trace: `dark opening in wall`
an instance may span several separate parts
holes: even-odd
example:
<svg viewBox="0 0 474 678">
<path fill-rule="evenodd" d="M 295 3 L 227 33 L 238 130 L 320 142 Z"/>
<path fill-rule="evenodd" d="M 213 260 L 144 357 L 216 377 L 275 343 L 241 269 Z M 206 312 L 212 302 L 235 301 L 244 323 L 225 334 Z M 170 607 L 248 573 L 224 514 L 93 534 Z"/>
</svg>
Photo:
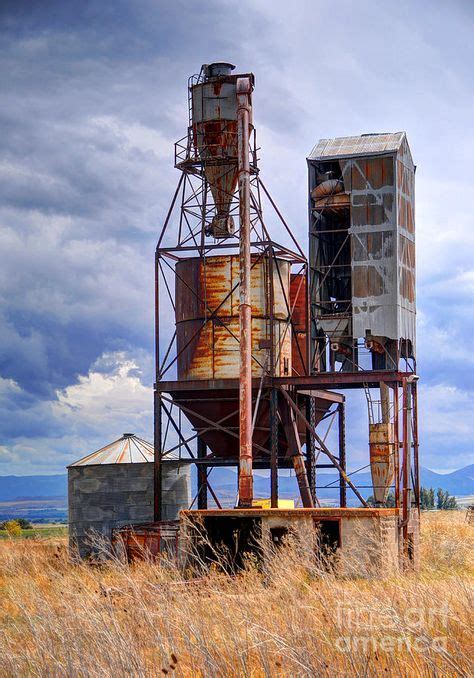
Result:
<svg viewBox="0 0 474 678">
<path fill-rule="evenodd" d="M 283 526 L 274 527 L 270 528 L 271 542 L 276 546 L 281 546 L 284 542 L 285 538 L 288 534 L 289 530 L 288 527 Z"/>
<path fill-rule="evenodd" d="M 244 566 L 246 558 L 253 556 L 260 560 L 261 518 L 239 517 L 234 518 L 226 516 L 221 517 L 209 516 L 204 519 L 203 539 L 200 539 L 197 548 L 198 555 L 201 561 L 207 564 L 216 563 L 228 572 L 234 572 L 240 570 Z"/>
<path fill-rule="evenodd" d="M 340 520 L 326 520 L 314 519 L 314 525 L 317 532 L 317 547 L 320 554 L 324 556 L 334 554 L 341 544 L 340 525 Z"/>
</svg>

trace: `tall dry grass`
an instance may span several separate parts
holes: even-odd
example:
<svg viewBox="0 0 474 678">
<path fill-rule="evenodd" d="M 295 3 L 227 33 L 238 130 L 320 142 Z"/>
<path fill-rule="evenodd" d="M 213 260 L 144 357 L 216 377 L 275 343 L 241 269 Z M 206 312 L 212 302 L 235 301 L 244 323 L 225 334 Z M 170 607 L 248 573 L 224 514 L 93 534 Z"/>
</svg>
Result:
<svg viewBox="0 0 474 678">
<path fill-rule="evenodd" d="M 5 676 L 118 676 L 179 675 L 216 676 L 427 675 L 473 675 L 472 652 L 472 562 L 473 528 L 467 525 L 461 512 L 422 516 L 422 568 L 418 574 L 409 573 L 384 579 L 339 578 L 316 564 L 304 544 L 292 544 L 275 555 L 263 572 L 252 566 L 235 578 L 216 571 L 199 580 L 185 579 L 174 569 L 144 562 L 127 567 L 118 562 L 99 567 L 69 563 L 65 541 L 13 541 L 0 544 L 0 675 Z"/>
</svg>

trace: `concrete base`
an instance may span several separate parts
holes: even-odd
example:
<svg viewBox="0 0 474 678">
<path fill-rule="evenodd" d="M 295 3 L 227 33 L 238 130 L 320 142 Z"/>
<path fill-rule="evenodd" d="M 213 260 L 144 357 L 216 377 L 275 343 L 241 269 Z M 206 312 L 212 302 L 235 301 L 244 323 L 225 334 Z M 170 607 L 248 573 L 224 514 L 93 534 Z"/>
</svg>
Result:
<svg viewBox="0 0 474 678">
<path fill-rule="evenodd" d="M 266 550 L 258 547 L 265 543 L 279 545 L 288 533 L 315 535 L 315 553 L 334 554 L 339 573 L 344 576 L 386 576 L 399 570 L 403 563 L 403 553 L 398 509 L 374 508 L 262 509 L 185 510 L 180 513 L 180 540 L 189 560 L 195 558 L 208 563 L 219 558 L 224 550 L 228 555 L 230 569 L 235 570 L 242 566 L 245 554 L 254 553 L 259 557 Z M 413 522 L 412 529 L 416 535 L 413 541 L 416 552 L 418 541 L 418 529 Z M 190 554 L 189 541 L 193 546 Z M 220 556 L 214 553 L 216 548 Z"/>
</svg>

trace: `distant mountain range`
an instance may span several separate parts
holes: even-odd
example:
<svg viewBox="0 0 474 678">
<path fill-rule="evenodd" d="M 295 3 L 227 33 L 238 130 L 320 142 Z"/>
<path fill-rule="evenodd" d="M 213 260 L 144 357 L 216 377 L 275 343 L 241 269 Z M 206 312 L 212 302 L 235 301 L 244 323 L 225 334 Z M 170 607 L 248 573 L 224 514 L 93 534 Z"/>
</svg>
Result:
<svg viewBox="0 0 474 678">
<path fill-rule="evenodd" d="M 420 468 L 420 480 L 423 487 L 436 489 L 441 488 L 453 495 L 460 497 L 474 494 L 474 464 L 447 474 L 440 474 L 425 468 Z M 235 497 L 236 489 L 236 473 L 231 469 L 222 468 L 213 470 L 210 480 L 214 490 L 225 497 Z M 338 498 L 339 475 L 335 473 L 319 473 L 317 477 L 317 496 L 325 503 L 335 502 Z M 361 494 L 365 498 L 373 494 L 371 474 L 367 471 L 349 476 Z M 295 498 L 299 497 L 295 475 L 289 477 L 279 475 L 279 493 L 282 498 Z M 254 497 L 268 497 L 270 492 L 269 479 L 258 475 L 254 475 Z M 348 486 L 347 491 L 347 501 L 349 506 L 356 506 L 360 503 L 352 491 Z"/>
<path fill-rule="evenodd" d="M 6 476 L 0 476 L 0 502 L 13 501 L 18 501 L 28 499 L 50 499 L 63 498 L 67 497 L 67 474 L 60 475 Z"/>
<path fill-rule="evenodd" d="M 65 499 L 67 495 L 67 474 L 60 475 L 14 476 L 0 476 L 0 503 L 5 502 L 27 500 L 38 500 Z M 451 495 L 464 496 L 474 494 L 474 465 L 470 465 L 447 474 L 440 474 L 425 468 L 421 468 L 421 485 L 427 488 L 441 488 L 448 491 Z M 236 472 L 229 468 L 215 468 L 210 476 L 210 481 L 215 491 L 230 496 L 235 495 L 236 485 Z M 322 499 L 332 500 L 336 499 L 338 491 L 337 487 L 338 477 L 331 473 L 320 473 L 317 480 L 318 496 Z M 297 497 L 298 493 L 295 476 L 280 476 L 279 481 L 279 488 L 282 497 Z M 370 472 L 356 474 L 352 477 L 355 485 L 360 488 L 361 494 L 366 497 L 372 493 Z M 261 475 L 254 475 L 254 492 L 255 496 L 265 497 L 269 495 L 269 480 Z M 348 488 L 348 500 L 352 493 Z"/>
</svg>

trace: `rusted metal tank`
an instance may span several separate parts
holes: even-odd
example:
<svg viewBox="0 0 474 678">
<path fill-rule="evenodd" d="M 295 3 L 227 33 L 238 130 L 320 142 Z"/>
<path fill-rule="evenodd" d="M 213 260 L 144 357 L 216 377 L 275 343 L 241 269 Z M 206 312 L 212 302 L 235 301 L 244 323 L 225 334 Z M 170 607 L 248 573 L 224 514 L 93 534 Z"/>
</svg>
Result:
<svg viewBox="0 0 474 678">
<path fill-rule="evenodd" d="M 176 263 L 176 295 L 177 371 L 179 380 L 198 380 L 232 378 L 239 378 L 239 257 L 235 255 L 191 258 Z M 282 259 L 274 260 L 272 266 L 268 257 L 254 255 L 252 259 L 251 279 L 252 331 L 252 375 L 257 378 L 270 370 L 269 358 L 271 342 L 273 341 L 276 376 L 291 375 L 292 343 L 292 332 L 289 318 L 290 263 Z M 271 339 L 270 274 L 271 267 L 273 271 L 274 302 L 273 307 L 274 335 Z"/>
<path fill-rule="evenodd" d="M 377 505 L 383 505 L 387 498 L 389 488 L 393 481 L 394 477 L 394 428 L 392 423 L 374 423 L 369 425 L 369 437 L 370 463 L 374 495 L 374 498 Z"/>
<path fill-rule="evenodd" d="M 306 276 L 300 272 L 296 274 L 291 274 L 290 287 L 290 304 L 292 312 L 292 376 L 302 376 L 307 374 L 307 319 L 308 311 L 306 285 Z"/>
<path fill-rule="evenodd" d="M 226 237 L 234 232 L 233 218 L 229 214 L 229 208 L 237 183 L 238 172 L 237 167 L 237 104 L 236 77 L 230 74 L 235 67 L 230 63 L 215 63 L 203 68 L 203 77 L 201 81 L 191 86 L 191 102 L 193 142 L 203 162 L 205 175 L 215 203 L 216 213 L 211 225 L 212 234 L 216 237 Z"/>
</svg>

